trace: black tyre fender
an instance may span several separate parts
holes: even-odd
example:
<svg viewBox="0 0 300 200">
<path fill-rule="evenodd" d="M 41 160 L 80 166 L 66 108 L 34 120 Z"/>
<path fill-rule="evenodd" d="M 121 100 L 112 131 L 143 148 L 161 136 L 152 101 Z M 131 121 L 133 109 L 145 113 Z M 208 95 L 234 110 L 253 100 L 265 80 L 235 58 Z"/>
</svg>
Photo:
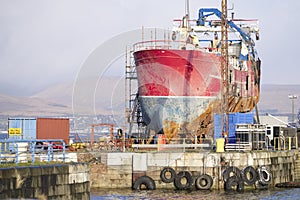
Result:
<svg viewBox="0 0 300 200">
<path fill-rule="evenodd" d="M 238 192 L 244 192 L 244 182 L 241 178 L 239 181 L 238 179 L 238 184 L 236 190 Z"/>
<path fill-rule="evenodd" d="M 213 183 L 213 180 L 211 176 L 207 174 L 204 174 L 198 177 L 197 178 L 195 182 L 195 185 L 196 189 L 201 190 L 208 190 L 212 187 Z"/>
<path fill-rule="evenodd" d="M 232 177 L 231 173 L 233 173 L 233 176 L 237 177 L 239 180 L 241 177 L 241 173 L 240 169 L 234 166 L 231 166 L 227 168 L 223 171 L 223 178 L 225 182 L 227 182 L 228 178 Z"/>
<path fill-rule="evenodd" d="M 154 190 L 156 189 L 156 185 L 154 181 L 151 177 L 147 176 L 142 176 L 138 178 L 133 185 L 132 189 L 133 188 L 135 190 L 143 190 L 141 189 L 150 190 Z M 142 187 L 143 186 L 145 187 Z"/>
<path fill-rule="evenodd" d="M 176 176 L 176 173 L 174 169 L 170 167 L 166 167 L 161 171 L 160 176 L 161 180 L 165 183 L 169 183 L 173 182 Z M 169 173 L 170 173 L 170 178 L 167 178 L 166 174 Z"/>
<path fill-rule="evenodd" d="M 230 177 L 229 177 L 225 183 L 224 188 L 227 191 L 233 191 L 235 187 L 236 189 L 236 191 L 241 192 L 245 191 L 244 190 L 244 181 L 242 179 L 235 177 L 237 176 L 232 176 Z"/>
<path fill-rule="evenodd" d="M 271 181 L 272 177 L 271 173 L 268 170 L 265 166 L 261 166 L 263 167 L 259 167 L 257 170 L 259 179 L 258 178 L 258 182 L 262 184 L 263 185 L 269 185 Z"/>
<path fill-rule="evenodd" d="M 261 183 L 258 181 L 256 181 L 255 184 L 256 189 L 261 190 L 267 190 L 269 188 L 269 184 L 265 185 Z"/>
<path fill-rule="evenodd" d="M 192 174 L 188 171 L 183 171 L 179 172 L 176 176 L 174 180 L 174 185 L 176 189 L 181 190 L 190 189 L 193 184 L 193 179 Z M 186 183 L 184 184 L 180 181 L 184 178 L 186 179 Z"/>
<path fill-rule="evenodd" d="M 251 166 L 248 166 L 244 168 L 241 173 L 242 180 L 248 185 L 252 185 L 256 182 L 258 178 L 258 174 L 256 170 Z M 249 173 L 249 177 L 248 175 Z"/>
</svg>

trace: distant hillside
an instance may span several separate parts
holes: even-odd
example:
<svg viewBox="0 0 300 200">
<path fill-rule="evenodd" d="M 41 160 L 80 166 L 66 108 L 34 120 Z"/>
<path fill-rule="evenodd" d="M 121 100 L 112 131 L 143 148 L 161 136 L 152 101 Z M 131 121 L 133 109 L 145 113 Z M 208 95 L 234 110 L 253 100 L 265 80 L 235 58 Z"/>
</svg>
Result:
<svg viewBox="0 0 300 200">
<path fill-rule="evenodd" d="M 4 95 L 0 95 L 0 114 L 2 115 L 19 116 L 50 116 L 65 115 L 71 112 L 71 108 L 70 105 L 64 104 L 59 103 L 61 102 L 53 102 L 45 99 L 41 99 L 34 97 L 20 97 Z"/>
<path fill-rule="evenodd" d="M 71 106 L 72 102 L 72 93 L 73 83 L 64 83 L 62 84 L 54 85 L 42 91 L 31 96 L 31 97 L 35 98 L 42 99 L 50 101 L 55 102 L 62 104 Z"/>
<path fill-rule="evenodd" d="M 109 115 L 116 114 L 124 114 L 125 103 L 125 80 L 120 77 L 103 77 L 99 83 L 100 84 L 95 86 L 92 89 L 93 93 L 87 95 L 85 94 L 80 94 L 76 93 L 76 96 L 72 96 L 75 89 L 73 85 L 75 83 L 65 83 L 52 86 L 44 90 L 29 97 L 19 96 L 21 97 L 0 94 L 0 114 L 5 115 L 45 116 L 65 115 L 69 115 L 73 113 L 88 115 L 99 114 Z M 81 81 L 81 87 L 85 88 L 85 83 Z M 72 105 L 73 102 L 77 103 L 76 106 Z"/>
<path fill-rule="evenodd" d="M 76 88 L 73 83 L 61 84 L 50 87 L 45 90 L 34 95 L 33 97 L 41 99 L 45 99 L 61 104 L 67 105 L 71 107 L 73 102 L 73 108 L 76 113 L 85 114 L 105 114 L 109 115 L 113 113 L 124 113 L 125 89 L 125 80 L 121 77 L 103 77 L 98 81 L 98 85 L 94 85 L 93 88 L 87 88 L 89 80 L 85 80 L 80 82 L 76 82 Z M 78 91 L 74 91 L 80 87 L 82 93 L 78 93 Z"/>
<path fill-rule="evenodd" d="M 98 85 L 92 88 L 93 93 L 88 95 L 84 94 L 72 97 L 73 91 L 73 83 L 66 83 L 52 86 L 30 97 L 19 97 L 0 94 L 0 114 L 5 115 L 45 116 L 52 116 L 72 114 L 73 112 L 72 108 L 72 102 L 77 102 L 78 105 L 74 106 L 76 108 L 75 112 L 77 113 L 89 115 L 94 114 L 103 114 L 107 115 L 118 114 L 124 114 L 125 102 L 125 88 L 124 79 L 119 77 L 111 77 L 109 78 L 102 78 Z M 258 106 L 259 112 L 263 114 L 267 112 L 273 114 L 278 114 L 291 115 L 291 101 L 288 97 L 289 94 L 299 95 L 300 99 L 300 85 L 262 85 L 261 90 L 261 97 Z M 297 113 L 300 107 L 299 100 L 298 98 L 295 102 L 295 113 Z M 82 86 L 83 88 L 85 86 L 83 81 Z"/>
</svg>

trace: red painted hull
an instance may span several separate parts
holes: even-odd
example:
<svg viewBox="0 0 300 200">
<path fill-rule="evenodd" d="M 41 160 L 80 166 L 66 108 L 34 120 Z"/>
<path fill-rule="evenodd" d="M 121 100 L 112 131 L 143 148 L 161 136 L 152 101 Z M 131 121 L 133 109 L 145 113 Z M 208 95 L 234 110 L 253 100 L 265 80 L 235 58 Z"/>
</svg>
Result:
<svg viewBox="0 0 300 200">
<path fill-rule="evenodd" d="M 169 140 L 181 133 L 193 137 L 209 131 L 212 120 L 212 113 L 220 111 L 221 87 L 221 59 L 219 54 L 197 50 L 181 50 L 159 49 L 153 49 L 151 50 L 142 50 L 134 52 L 134 57 L 137 68 L 139 91 L 139 96 L 141 103 L 144 120 L 149 127 L 151 129 L 157 133 L 164 133 Z M 252 110 L 259 98 L 259 80 L 260 72 L 256 62 L 244 61 L 243 69 L 233 66 L 229 66 L 229 97 L 228 99 L 230 112 L 247 112 Z"/>
<path fill-rule="evenodd" d="M 219 94 L 220 90 L 220 69 L 219 71 L 220 63 L 220 58 L 215 54 L 210 54 L 199 51 L 167 50 L 143 50 L 135 53 L 135 61 L 138 67 L 137 68 L 139 84 L 139 91 L 141 96 L 215 96 Z"/>
</svg>

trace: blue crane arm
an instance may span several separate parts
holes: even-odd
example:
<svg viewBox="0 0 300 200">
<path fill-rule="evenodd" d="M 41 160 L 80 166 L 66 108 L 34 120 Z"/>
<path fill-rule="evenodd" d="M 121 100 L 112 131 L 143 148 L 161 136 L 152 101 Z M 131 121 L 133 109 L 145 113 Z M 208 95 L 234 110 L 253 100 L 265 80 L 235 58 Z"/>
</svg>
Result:
<svg viewBox="0 0 300 200">
<path fill-rule="evenodd" d="M 199 13 L 197 25 L 201 25 L 203 26 L 205 22 L 204 18 L 212 15 L 216 15 L 218 18 L 222 19 L 222 12 L 215 8 L 201 8 L 200 10 L 199 8 Z M 248 43 L 249 42 L 251 42 L 251 38 L 239 27 L 234 23 L 232 21 L 228 21 L 228 25 L 232 28 L 234 29 L 241 34 L 242 38 Z M 204 14 L 207 13 L 209 14 Z"/>
</svg>

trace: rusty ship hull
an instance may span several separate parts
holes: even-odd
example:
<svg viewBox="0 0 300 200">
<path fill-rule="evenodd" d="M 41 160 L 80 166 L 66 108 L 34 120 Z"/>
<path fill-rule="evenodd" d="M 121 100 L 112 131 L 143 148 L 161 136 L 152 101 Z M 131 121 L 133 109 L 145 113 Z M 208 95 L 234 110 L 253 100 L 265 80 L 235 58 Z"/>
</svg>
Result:
<svg viewBox="0 0 300 200">
<path fill-rule="evenodd" d="M 134 56 L 137 71 L 139 100 L 141 104 L 143 119 L 149 129 L 156 133 L 164 134 L 170 140 L 179 136 L 189 138 L 193 138 L 202 134 L 208 134 L 212 132 L 213 114 L 220 111 L 222 82 L 221 77 L 221 59 L 220 48 L 212 44 L 216 38 L 213 38 L 208 46 L 196 46 L 188 42 L 178 41 L 178 48 L 172 48 L 169 44 L 165 46 L 153 46 L 153 41 L 140 43 L 135 49 Z M 231 39 L 229 43 L 228 89 L 229 93 L 228 100 L 228 108 L 229 112 L 250 112 L 258 102 L 260 94 L 259 90 L 260 86 L 260 60 L 251 49 L 245 53 L 245 47 L 243 39 Z M 155 41 L 156 44 L 163 41 Z M 214 35 L 218 31 L 213 31 Z M 147 46 L 148 42 L 152 46 Z M 187 36 L 188 31 L 184 32 Z"/>
</svg>

